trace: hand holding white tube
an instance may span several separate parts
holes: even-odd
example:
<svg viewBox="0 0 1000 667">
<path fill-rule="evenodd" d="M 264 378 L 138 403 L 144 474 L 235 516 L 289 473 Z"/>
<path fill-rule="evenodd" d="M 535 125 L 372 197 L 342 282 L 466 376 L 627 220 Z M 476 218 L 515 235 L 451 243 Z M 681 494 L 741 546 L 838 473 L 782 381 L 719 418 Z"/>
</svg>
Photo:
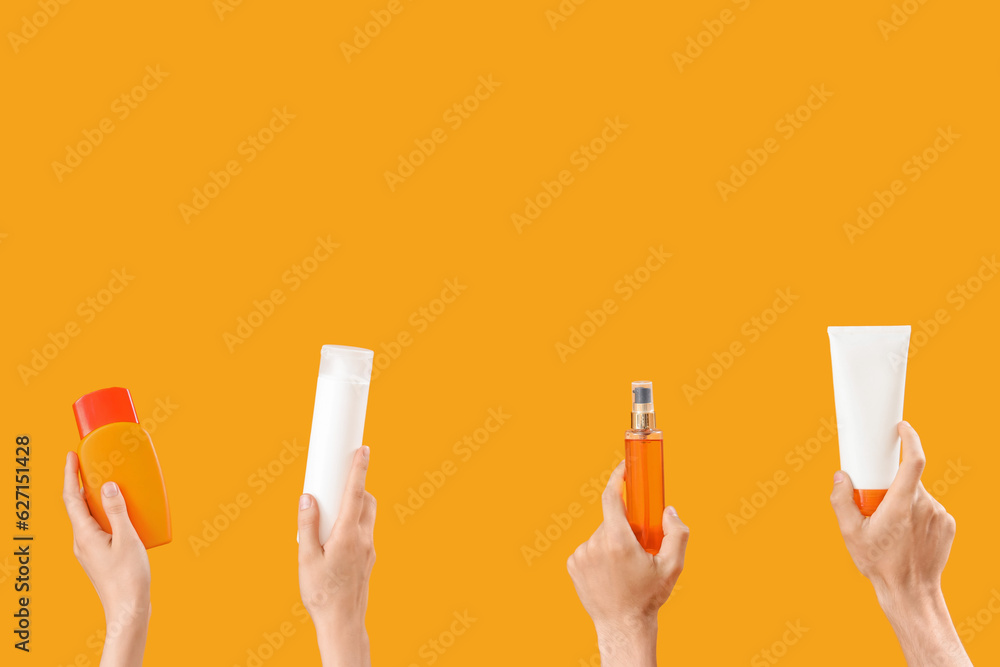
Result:
<svg viewBox="0 0 1000 667">
<path fill-rule="evenodd" d="M 941 576 L 948 559 L 956 528 L 955 519 L 923 488 L 920 478 L 926 462 L 919 436 L 905 420 L 897 426 L 901 438 L 902 460 L 897 474 L 880 505 L 870 517 L 863 516 L 854 502 L 852 481 L 845 471 L 835 473 L 831 501 L 847 548 L 859 571 L 871 581 L 880 604 L 895 632 L 910 666 L 963 667 L 972 665 L 963 647 L 949 615 L 941 587 Z"/>
</svg>

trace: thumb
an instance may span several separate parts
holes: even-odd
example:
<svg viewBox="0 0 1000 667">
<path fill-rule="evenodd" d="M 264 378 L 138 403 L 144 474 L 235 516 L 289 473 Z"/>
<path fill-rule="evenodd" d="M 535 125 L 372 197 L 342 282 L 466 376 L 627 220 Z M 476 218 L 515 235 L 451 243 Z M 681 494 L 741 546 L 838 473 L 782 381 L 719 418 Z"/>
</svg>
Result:
<svg viewBox="0 0 1000 667">
<path fill-rule="evenodd" d="M 138 536 L 130 520 L 124 498 L 117 484 L 113 482 L 107 482 L 101 487 L 102 505 L 111 527 L 113 535 L 116 539 L 134 537 L 138 540 Z"/>
<path fill-rule="evenodd" d="M 686 549 L 689 536 L 689 529 L 680 519 L 674 507 L 669 505 L 663 513 L 662 522 L 664 534 L 659 551 L 654 557 L 657 565 L 663 569 L 669 577 L 677 577 L 683 569 Z"/>
<path fill-rule="evenodd" d="M 319 528 L 319 508 L 314 498 L 309 494 L 302 494 L 299 502 L 298 523 L 299 559 L 313 557 L 318 554 L 322 554 L 322 549 L 318 534 Z"/>
<path fill-rule="evenodd" d="M 831 504 L 836 515 L 841 532 L 845 536 L 858 530 L 863 523 L 864 518 L 854 501 L 854 487 L 849 475 L 843 471 L 837 471 L 834 476 L 834 486 L 830 498 Z"/>
</svg>

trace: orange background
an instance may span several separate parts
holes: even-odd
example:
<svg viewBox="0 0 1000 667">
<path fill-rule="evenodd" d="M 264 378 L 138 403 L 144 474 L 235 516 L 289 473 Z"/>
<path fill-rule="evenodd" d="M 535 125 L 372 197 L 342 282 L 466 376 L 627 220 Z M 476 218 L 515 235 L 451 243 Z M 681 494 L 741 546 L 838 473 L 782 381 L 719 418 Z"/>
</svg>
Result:
<svg viewBox="0 0 1000 667">
<path fill-rule="evenodd" d="M 974 2 L 928 2 L 885 40 L 877 22 L 891 19 L 892 2 L 584 3 L 553 29 L 546 15 L 558 0 L 505 3 L 402 1 L 402 9 L 349 63 L 340 49 L 387 2 L 243 2 L 220 16 L 210 0 L 157 4 L 82 0 L 65 5 L 24 44 L 0 57 L 6 96 L 0 263 L 5 291 L 2 478 L 11 489 L 15 434 L 33 437 L 33 649 L 29 657 L 3 645 L 3 664 L 96 664 L 103 619 L 98 599 L 74 558 L 60 491 L 63 456 L 78 441 L 69 405 L 84 392 L 111 385 L 128 386 L 145 418 L 166 398 L 178 406 L 152 433 L 170 493 L 175 542 L 151 552 L 154 609 L 146 665 L 239 665 L 287 620 L 296 630 L 264 665 L 319 664 L 311 626 L 296 615 L 295 513 L 306 461 L 301 454 L 261 489 L 253 477 L 281 454 L 283 440 L 307 443 L 321 343 L 383 348 L 405 330 L 414 338 L 372 383 L 365 439 L 373 447 L 369 487 L 380 502 L 368 622 L 374 665 L 430 665 L 427 645 L 465 611 L 477 619 L 434 665 L 596 664 L 595 636 L 565 571 L 565 558 L 600 523 L 600 507 L 582 487 L 615 464 L 627 425 L 630 380 L 651 379 L 666 443 L 666 494 L 693 531 L 681 587 L 660 613 L 660 659 L 666 664 L 748 664 L 797 621 L 810 630 L 780 659 L 783 665 L 904 664 L 872 592 L 846 554 L 827 500 L 839 454 L 832 440 L 796 472 L 785 456 L 814 436 L 833 411 L 827 324 L 913 324 L 944 308 L 949 318 L 909 361 L 905 414 L 921 434 L 929 460 L 924 484 L 943 480 L 950 460 L 970 469 L 937 495 L 959 522 L 944 588 L 956 623 L 984 608 L 1000 582 L 995 549 L 998 442 L 989 425 L 996 407 L 998 281 L 987 282 L 960 310 L 948 294 L 997 252 L 996 157 L 997 6 Z M 852 244 L 842 228 L 897 178 L 907 190 Z M 51 165 L 106 117 L 115 129 L 60 183 Z M 574 181 L 520 234 L 510 218 L 564 169 Z M 178 208 L 233 159 L 241 171 L 188 225 Z M 448 138 L 393 192 L 383 176 L 437 128 Z M 232 353 L 222 338 L 277 288 L 286 300 Z M 790 478 L 735 535 L 725 519 L 780 469 Z M 779 148 L 724 202 L 716 185 L 770 137 Z M 448 459 L 458 470 L 404 523 L 395 508 Z M 189 541 L 242 492 L 253 502 L 197 556 Z M 736 340 L 745 350 L 692 405 L 681 392 Z M 618 310 L 563 362 L 556 347 L 609 298 Z M 26 384 L 17 370 L 72 320 L 81 330 Z M 902 169 L 947 127 L 961 137 L 914 183 Z M 585 509 L 529 566 L 521 551 L 575 501 Z M 88 323 L 76 309 L 124 267 L 135 279 Z M 627 301 L 614 287 L 660 246 L 672 256 Z M 799 299 L 753 343 L 742 328 L 787 288 Z M 512 416 L 465 462 L 452 445 L 482 426 L 492 407 Z M 681 72 L 673 57 L 725 10 L 733 20 Z M 583 172 L 572 155 L 600 133 L 607 117 L 628 126 Z M 339 248 L 295 289 L 281 278 L 328 236 Z M 270 120 L 275 107 L 295 116 L 251 162 L 239 147 Z M 147 66 L 170 73 L 122 120 L 112 102 L 141 83 Z M 788 139 L 774 125 L 809 99 L 811 85 L 833 93 Z M 489 76 L 500 85 L 454 130 L 443 116 Z M 977 663 L 1000 657 L 1000 620 L 993 620 L 967 643 Z M 421 331 L 419 314 L 456 278 L 466 289 Z M 34 0 L 10 0 L 0 22 L 6 34 L 40 8 Z M 5 637 L 15 602 L 9 573 L 0 571 Z M 0 532 L 7 545 L 14 531 L 9 511 Z"/>
</svg>

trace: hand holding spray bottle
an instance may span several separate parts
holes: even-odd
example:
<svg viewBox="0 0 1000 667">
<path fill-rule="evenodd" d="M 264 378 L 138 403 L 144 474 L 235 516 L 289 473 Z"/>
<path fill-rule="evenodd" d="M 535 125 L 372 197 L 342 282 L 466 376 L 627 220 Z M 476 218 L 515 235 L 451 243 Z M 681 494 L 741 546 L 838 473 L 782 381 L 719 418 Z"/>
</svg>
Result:
<svg viewBox="0 0 1000 667">
<path fill-rule="evenodd" d="M 626 512 L 629 523 L 638 541 L 648 553 L 657 554 L 664 536 L 662 522 L 664 509 L 663 438 L 662 431 L 656 428 L 651 381 L 632 382 L 632 399 L 631 428 L 625 432 L 625 460 Z"/>
</svg>

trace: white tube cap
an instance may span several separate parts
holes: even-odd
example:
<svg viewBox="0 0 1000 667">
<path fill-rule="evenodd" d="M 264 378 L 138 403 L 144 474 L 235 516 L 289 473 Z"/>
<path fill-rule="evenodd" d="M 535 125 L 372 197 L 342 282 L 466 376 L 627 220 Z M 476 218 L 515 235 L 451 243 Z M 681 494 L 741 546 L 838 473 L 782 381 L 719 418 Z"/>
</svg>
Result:
<svg viewBox="0 0 1000 667">
<path fill-rule="evenodd" d="M 371 379 L 374 351 L 365 348 L 334 345 L 323 345 L 321 351 L 321 358 L 319 374 L 338 381 L 360 384 L 369 384 Z"/>
</svg>

